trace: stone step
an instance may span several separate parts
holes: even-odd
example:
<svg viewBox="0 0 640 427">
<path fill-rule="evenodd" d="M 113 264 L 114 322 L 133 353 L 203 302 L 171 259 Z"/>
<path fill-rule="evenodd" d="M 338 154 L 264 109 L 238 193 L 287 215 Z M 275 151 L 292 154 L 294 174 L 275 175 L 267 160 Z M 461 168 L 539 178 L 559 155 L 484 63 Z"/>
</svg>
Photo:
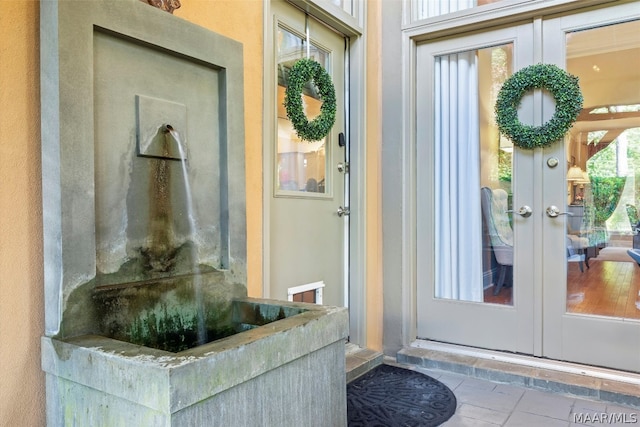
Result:
<svg viewBox="0 0 640 427">
<path fill-rule="evenodd" d="M 377 366 L 383 363 L 383 354 L 374 350 L 359 347 L 358 345 L 351 343 L 346 343 L 345 351 L 346 357 L 346 378 L 347 384 Z"/>
<path fill-rule="evenodd" d="M 438 343 L 425 341 L 418 347 L 408 347 L 399 351 L 396 356 L 396 362 L 436 370 L 447 371 L 497 382 L 517 385 L 545 391 L 567 394 L 640 408 L 640 374 L 557 361 L 529 356 L 468 348 L 451 344 Z"/>
</svg>

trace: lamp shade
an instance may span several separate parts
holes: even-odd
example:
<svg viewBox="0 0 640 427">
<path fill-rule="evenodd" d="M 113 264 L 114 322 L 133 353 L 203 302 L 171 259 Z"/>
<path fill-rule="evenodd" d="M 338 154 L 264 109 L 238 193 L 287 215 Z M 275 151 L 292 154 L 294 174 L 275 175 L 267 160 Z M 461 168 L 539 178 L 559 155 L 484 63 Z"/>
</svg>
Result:
<svg viewBox="0 0 640 427">
<path fill-rule="evenodd" d="M 579 181 L 583 180 L 583 172 L 579 166 L 573 166 L 572 165 L 568 171 L 566 180 L 570 181 Z"/>
<path fill-rule="evenodd" d="M 590 184 L 590 178 L 587 172 L 583 170 L 582 175 L 583 175 L 581 179 L 579 181 L 578 179 L 578 184 L 582 184 L 587 185 L 585 184 Z"/>
</svg>

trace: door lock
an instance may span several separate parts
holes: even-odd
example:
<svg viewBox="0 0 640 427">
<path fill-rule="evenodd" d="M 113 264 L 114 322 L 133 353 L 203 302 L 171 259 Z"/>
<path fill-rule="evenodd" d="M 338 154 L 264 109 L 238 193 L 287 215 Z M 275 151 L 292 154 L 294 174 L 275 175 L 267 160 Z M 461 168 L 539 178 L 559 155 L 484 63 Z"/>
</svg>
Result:
<svg viewBox="0 0 640 427">
<path fill-rule="evenodd" d="M 350 215 L 350 209 L 347 207 L 338 206 L 337 213 L 339 217 L 346 216 Z"/>
<path fill-rule="evenodd" d="M 343 172 L 348 173 L 349 171 L 349 162 L 339 162 L 337 165 L 337 170 L 342 173 Z"/>
</svg>

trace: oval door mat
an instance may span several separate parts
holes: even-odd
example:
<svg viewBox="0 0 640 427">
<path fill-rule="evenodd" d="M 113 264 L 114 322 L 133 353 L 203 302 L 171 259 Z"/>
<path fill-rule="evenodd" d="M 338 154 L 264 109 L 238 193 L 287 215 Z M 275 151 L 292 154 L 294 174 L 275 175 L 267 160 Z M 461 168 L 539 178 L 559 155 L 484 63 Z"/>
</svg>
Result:
<svg viewBox="0 0 640 427">
<path fill-rule="evenodd" d="M 348 427 L 399 427 L 438 426 L 450 418 L 456 410 L 456 399 L 452 391 L 446 386 L 433 378 L 415 371 L 382 364 L 347 385 L 347 401 Z"/>
</svg>

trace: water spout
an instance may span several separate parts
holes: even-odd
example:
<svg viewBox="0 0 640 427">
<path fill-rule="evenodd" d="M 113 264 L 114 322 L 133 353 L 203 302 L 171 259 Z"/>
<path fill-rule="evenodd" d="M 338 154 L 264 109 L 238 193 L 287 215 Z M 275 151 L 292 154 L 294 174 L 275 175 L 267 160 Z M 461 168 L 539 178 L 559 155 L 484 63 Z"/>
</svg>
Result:
<svg viewBox="0 0 640 427">
<path fill-rule="evenodd" d="M 149 194 L 150 203 L 149 214 L 149 246 L 143 250 L 143 254 L 146 258 L 147 267 L 153 272 L 166 272 L 172 269 L 174 262 L 175 249 L 176 245 L 171 225 L 173 221 L 173 213 L 171 199 L 171 169 L 168 160 L 161 158 L 156 160 L 151 170 Z"/>
<path fill-rule="evenodd" d="M 197 335 L 198 343 L 201 344 L 208 342 L 207 329 L 205 322 L 205 315 L 202 278 L 200 272 L 198 254 L 197 255 L 196 232 L 197 228 L 194 213 L 192 194 L 189 177 L 187 169 L 186 156 L 184 149 L 183 143 L 179 134 L 171 125 L 167 124 L 166 128 L 176 142 L 180 154 L 184 185 L 186 200 L 186 206 L 189 225 L 189 233 L 193 243 L 191 253 L 193 273 L 193 277 L 194 295 L 197 313 Z"/>
</svg>

